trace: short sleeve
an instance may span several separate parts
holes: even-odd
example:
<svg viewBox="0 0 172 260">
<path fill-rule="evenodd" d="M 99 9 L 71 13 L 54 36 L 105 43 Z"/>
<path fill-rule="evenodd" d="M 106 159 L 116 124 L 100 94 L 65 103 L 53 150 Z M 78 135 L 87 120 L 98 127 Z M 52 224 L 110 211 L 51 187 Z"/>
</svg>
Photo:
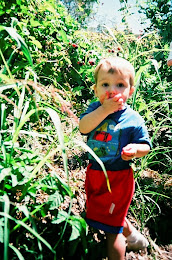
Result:
<svg viewBox="0 0 172 260">
<path fill-rule="evenodd" d="M 80 119 L 81 119 L 86 115 L 90 113 L 95 110 L 101 105 L 99 101 L 95 102 L 94 102 L 90 104 L 85 112 L 80 115 Z"/>
<path fill-rule="evenodd" d="M 148 131 L 146 126 L 144 120 L 142 119 L 139 125 L 138 127 L 137 125 L 137 127 L 132 134 L 132 143 L 145 143 L 149 145 L 151 147 L 152 147 L 149 137 Z"/>
</svg>

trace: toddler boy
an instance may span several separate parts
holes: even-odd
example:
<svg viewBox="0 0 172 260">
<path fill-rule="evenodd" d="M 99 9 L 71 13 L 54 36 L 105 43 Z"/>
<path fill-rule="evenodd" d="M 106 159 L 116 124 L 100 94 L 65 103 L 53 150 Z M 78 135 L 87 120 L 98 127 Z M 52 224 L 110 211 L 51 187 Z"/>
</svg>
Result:
<svg viewBox="0 0 172 260">
<path fill-rule="evenodd" d="M 89 153 L 89 163 L 86 174 L 85 188 L 87 197 L 86 206 L 86 217 L 87 223 L 95 228 L 105 231 L 107 239 L 108 256 L 110 260 L 112 259 L 119 260 L 124 259 L 125 251 L 126 248 L 124 234 L 127 238 L 130 248 L 132 248 L 132 244 L 142 247 L 148 246 L 148 242 L 131 224 L 126 218 L 127 213 L 134 191 L 134 183 L 133 172 L 130 163 L 133 158 L 145 156 L 150 150 L 150 143 L 147 130 L 145 126 L 144 121 L 140 115 L 134 111 L 126 104 L 127 100 L 134 92 L 134 76 L 135 74 L 133 66 L 125 59 L 118 57 L 101 59 L 95 70 L 95 81 L 94 92 L 99 101 L 91 103 L 85 113 L 81 115 L 79 127 L 81 133 L 88 135 L 88 139 L 87 144 L 103 162 L 107 171 L 109 182 L 110 182 L 111 192 L 108 190 L 106 180 L 103 172 L 99 164 Z"/>
</svg>

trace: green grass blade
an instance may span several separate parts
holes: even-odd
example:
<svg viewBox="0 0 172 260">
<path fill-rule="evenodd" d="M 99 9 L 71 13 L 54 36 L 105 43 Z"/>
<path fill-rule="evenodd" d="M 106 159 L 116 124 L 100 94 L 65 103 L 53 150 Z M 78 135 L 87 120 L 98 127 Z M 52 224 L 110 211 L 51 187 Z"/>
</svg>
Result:
<svg viewBox="0 0 172 260">
<path fill-rule="evenodd" d="M 34 109 L 32 109 L 32 110 L 27 113 L 29 114 L 26 114 L 26 115 L 20 123 L 15 132 L 14 133 L 12 141 L 14 143 L 17 141 L 20 130 L 22 127 L 27 121 L 31 116 L 32 115 L 37 111 Z"/>
<path fill-rule="evenodd" d="M 16 91 L 17 95 L 20 96 L 20 93 L 16 84 L 12 84 L 8 85 L 4 85 L 0 86 L 0 93 L 4 91 L 5 90 L 12 88 Z M 1 53 L 1 49 L 0 51 Z"/>
<path fill-rule="evenodd" d="M 31 216 L 29 210 L 28 212 L 28 208 L 26 206 L 23 205 L 18 207 L 19 209 L 19 211 L 23 212 L 25 216 L 29 219 L 32 225 L 33 230 L 36 232 L 37 232 L 37 228 L 34 220 Z M 38 246 L 40 253 L 40 260 L 43 259 L 42 250 L 42 246 L 40 241 L 38 238 Z"/>
<path fill-rule="evenodd" d="M 45 205 L 43 204 L 40 205 L 35 208 L 37 209 L 34 209 L 31 213 L 30 211 L 30 215 L 33 215 L 38 211 Z M 22 225 L 18 224 L 15 226 L 14 227 L 11 231 L 10 233 L 11 233 L 18 229 L 18 228 Z M 23 223 L 27 221 L 28 219 L 28 217 L 25 217 L 22 221 Z"/>
<path fill-rule="evenodd" d="M 20 48 L 27 59 L 30 65 L 33 67 L 33 62 L 28 48 L 26 44 L 22 38 L 17 32 L 16 29 L 12 28 L 13 27 L 9 27 L 3 26 L 1 24 L 0 29 L 0 31 L 6 30 L 6 31 L 11 37 L 12 38 L 17 42 L 18 48 Z"/>
<path fill-rule="evenodd" d="M 35 177 L 36 174 L 39 170 L 47 161 L 47 160 L 59 151 L 59 148 L 55 149 L 53 151 L 48 153 L 38 164 L 32 172 L 30 176 L 30 179 L 28 180 L 30 180 Z"/>
<path fill-rule="evenodd" d="M 166 120 L 167 122 L 167 118 L 164 118 L 163 120 L 159 122 L 159 123 L 156 127 L 155 131 L 151 139 L 151 143 L 153 143 L 154 140 L 157 135 L 158 130 L 163 126 L 161 126 Z"/>
<path fill-rule="evenodd" d="M 10 70 L 8 65 L 1 50 L 1 47 L 0 50 L 0 54 L 4 63 L 5 67 L 8 72 L 9 75 L 12 80 L 13 78 L 13 77 Z"/>
<path fill-rule="evenodd" d="M 20 123 L 15 132 L 13 136 L 12 142 L 15 143 L 17 141 L 19 133 L 22 127 L 33 114 L 37 112 L 37 109 L 33 109 L 31 110 L 25 115 L 23 119 Z M 40 108 L 38 109 L 39 111 L 44 110 L 44 108 Z"/>
<path fill-rule="evenodd" d="M 5 129 L 6 115 L 5 117 L 6 109 L 5 105 L 3 102 L 1 105 L 1 129 Z"/>
<path fill-rule="evenodd" d="M 5 213 L 4 218 L 4 260 L 8 260 L 8 254 L 9 238 L 9 232 L 8 221 L 9 223 L 7 215 L 9 214 L 10 206 L 10 204 L 8 196 L 5 193 L 3 197 L 4 203 L 4 215 Z"/>
<path fill-rule="evenodd" d="M 6 91 L 8 89 L 14 88 L 15 89 L 17 87 L 16 84 L 6 84 L 8 85 L 5 84 L 3 85 L 1 85 L 0 88 L 0 92 Z M 20 94 L 20 93 L 19 92 L 19 94 Z"/>
<path fill-rule="evenodd" d="M 25 94 L 25 86 L 23 86 L 22 89 L 22 91 L 19 98 L 18 105 L 17 109 L 16 110 L 15 109 L 16 113 L 14 113 L 14 118 L 15 116 L 18 120 L 20 118 L 23 105 Z"/>
<path fill-rule="evenodd" d="M 57 248 L 64 235 L 68 222 L 68 221 L 70 217 L 72 206 L 72 199 L 69 204 L 69 209 L 67 213 L 66 212 L 64 213 L 68 215 L 67 216 L 65 220 L 65 225 L 64 223 L 63 231 L 62 231 L 59 239 L 55 245 L 54 248 L 55 250 Z"/>
<path fill-rule="evenodd" d="M 8 214 L 4 212 L 0 212 L 0 215 L 13 221 L 22 226 L 31 233 L 45 245 L 54 255 L 56 253 L 48 242 L 43 238 L 34 230 L 29 226 L 20 220 L 18 220 L 14 218 Z M 7 260 L 6 258 L 5 260 Z"/>
<path fill-rule="evenodd" d="M 141 76 L 144 71 L 147 70 L 148 66 L 149 68 L 149 64 L 145 64 L 144 66 L 143 64 L 137 72 L 135 76 L 135 90 L 133 94 L 132 101 L 132 108 L 134 109 L 135 106 L 137 93 L 139 89 Z"/>
<path fill-rule="evenodd" d="M 29 101 L 26 101 L 26 102 L 23 109 L 20 119 L 20 124 L 21 122 L 25 116 L 29 107 Z"/>
<path fill-rule="evenodd" d="M 46 110 L 50 116 L 53 122 L 56 129 L 60 145 L 62 153 L 64 169 L 67 176 L 68 181 L 69 183 L 69 178 L 68 169 L 67 167 L 68 163 L 65 147 L 64 141 L 63 134 L 61 127 L 61 122 L 59 117 L 56 111 L 50 108 L 47 108 Z"/>
<path fill-rule="evenodd" d="M 11 244 L 9 244 L 9 246 L 16 254 L 19 260 L 26 260 L 24 258 L 18 249 Z"/>
<path fill-rule="evenodd" d="M 81 147 L 92 155 L 99 164 L 101 167 L 104 173 L 106 180 L 108 189 L 111 194 L 111 189 L 109 179 L 107 173 L 107 172 L 103 163 L 100 159 L 88 145 L 83 142 L 76 140 L 75 143 L 79 146 Z"/>
</svg>

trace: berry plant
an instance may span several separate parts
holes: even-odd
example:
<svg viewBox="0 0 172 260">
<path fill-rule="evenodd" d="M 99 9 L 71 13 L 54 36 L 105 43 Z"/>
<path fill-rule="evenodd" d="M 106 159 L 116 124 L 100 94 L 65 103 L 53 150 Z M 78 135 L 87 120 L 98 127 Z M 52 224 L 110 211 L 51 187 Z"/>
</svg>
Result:
<svg viewBox="0 0 172 260">
<path fill-rule="evenodd" d="M 98 32 L 88 31 L 81 18 L 85 7 L 85 13 L 89 16 L 93 1 L 73 1 L 77 13 L 74 17 L 68 10 L 72 1 L 66 1 L 44 0 L 40 1 L 22 0 L 15 0 L 9 1 L 1 0 L 0 11 L 1 22 L 0 27 L 0 136 L 1 147 L 0 152 L 0 245 L 3 260 L 27 259 L 69 259 L 73 257 L 77 259 L 100 259 L 106 257 L 105 242 L 104 234 L 88 228 L 84 218 L 85 200 L 84 182 L 88 148 L 79 132 L 78 123 L 80 114 L 86 109 L 87 105 L 95 99 L 92 87 L 94 83 L 94 69 L 100 59 L 106 56 L 118 56 L 126 58 L 132 63 L 136 70 L 135 85 L 135 91 L 129 104 L 144 117 L 150 136 L 152 144 L 152 150 L 145 158 L 134 160 L 133 165 L 137 188 L 129 213 L 137 222 L 139 228 L 143 230 L 148 227 L 155 239 L 163 231 L 169 234 L 157 242 L 169 243 L 171 233 L 169 225 L 162 225 L 161 220 L 162 215 L 165 223 L 169 217 L 171 208 L 170 192 L 172 161 L 171 130 L 172 126 L 171 117 L 171 68 L 167 67 L 166 60 L 169 51 L 168 46 L 170 39 L 162 39 L 157 30 L 146 31 L 137 36 L 128 30 L 120 32 L 110 27 Z M 153 17 L 152 11 L 147 11 L 149 16 Z M 156 220 L 159 224 L 163 228 L 159 230 Z"/>
</svg>

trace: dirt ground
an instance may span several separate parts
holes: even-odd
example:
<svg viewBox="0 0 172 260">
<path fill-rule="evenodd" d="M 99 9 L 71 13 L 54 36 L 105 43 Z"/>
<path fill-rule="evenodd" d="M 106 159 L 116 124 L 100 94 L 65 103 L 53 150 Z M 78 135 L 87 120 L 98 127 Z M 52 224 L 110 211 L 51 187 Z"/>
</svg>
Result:
<svg viewBox="0 0 172 260">
<path fill-rule="evenodd" d="M 130 251 L 129 253 L 127 250 L 125 258 L 127 260 L 137 259 L 135 260 L 172 260 L 172 244 L 170 245 L 157 245 L 156 243 L 156 239 L 153 240 L 150 235 L 149 232 L 148 228 L 146 228 L 141 232 L 145 235 L 149 242 L 149 244 L 148 248 L 144 250 L 140 250 L 137 252 Z M 71 168 L 69 172 L 70 185 L 74 194 L 75 194 L 75 198 L 73 199 L 73 203 L 72 212 L 76 215 L 81 215 L 85 208 L 85 201 L 86 199 L 84 187 L 85 173 L 85 164 L 84 167 L 76 167 L 75 163 L 72 159 L 69 163 Z M 139 226 L 135 218 L 129 213 L 127 217 L 130 221 L 136 228 L 137 229 L 139 229 Z M 65 179 L 65 174 L 62 169 L 59 168 L 55 170 L 60 172 L 61 177 Z M 64 209 L 68 207 L 69 202 L 69 198 L 67 198 L 62 206 Z"/>
</svg>

